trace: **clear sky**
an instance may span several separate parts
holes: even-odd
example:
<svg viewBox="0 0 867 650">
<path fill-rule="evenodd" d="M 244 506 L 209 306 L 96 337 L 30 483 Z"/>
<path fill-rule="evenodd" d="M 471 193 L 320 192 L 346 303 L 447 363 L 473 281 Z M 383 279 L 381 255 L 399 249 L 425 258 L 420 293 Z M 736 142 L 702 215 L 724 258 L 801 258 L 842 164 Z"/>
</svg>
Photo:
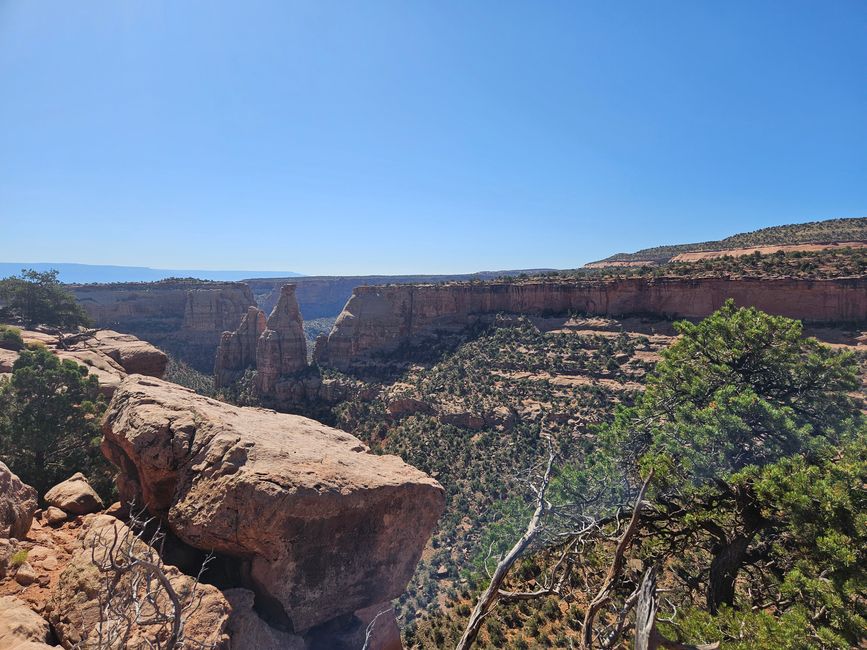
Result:
<svg viewBox="0 0 867 650">
<path fill-rule="evenodd" d="M 867 2 L 860 0 L 559 2 L 443 1 L 347 2 L 271 0 L 0 0 L 0 261 L 55 261 L 188 268 L 293 270 L 307 274 L 445 272 L 545 267 L 569 268 L 617 252 L 659 244 L 710 239 L 764 226 L 834 217 L 867 215 Z"/>
</svg>

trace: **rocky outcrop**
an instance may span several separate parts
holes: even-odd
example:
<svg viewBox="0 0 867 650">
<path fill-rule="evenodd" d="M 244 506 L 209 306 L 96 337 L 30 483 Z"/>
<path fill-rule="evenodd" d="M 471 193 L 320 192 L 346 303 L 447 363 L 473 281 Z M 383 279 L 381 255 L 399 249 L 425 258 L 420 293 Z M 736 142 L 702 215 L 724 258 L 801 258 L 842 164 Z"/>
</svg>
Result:
<svg viewBox="0 0 867 650">
<path fill-rule="evenodd" d="M 258 341 L 266 327 L 266 321 L 264 313 L 256 307 L 251 306 L 243 317 L 237 330 L 231 332 L 227 331 L 222 334 L 217 352 L 214 371 L 215 387 L 219 389 L 229 385 L 238 379 L 246 369 L 255 367 Z"/>
<path fill-rule="evenodd" d="M 286 410 L 302 408 L 312 402 L 331 403 L 345 397 L 342 388 L 335 380 L 324 380 L 316 369 L 309 369 L 307 358 L 307 347 L 302 318 L 295 296 L 295 284 L 283 286 L 278 300 L 266 322 L 262 310 L 251 307 L 236 331 L 223 333 L 216 357 L 214 370 L 215 386 L 219 388 L 226 387 L 239 379 L 247 369 L 255 369 L 253 390 L 267 405 Z"/>
<path fill-rule="evenodd" d="M 130 373 L 139 373 L 162 378 L 167 364 L 167 358 L 165 354 L 152 345 L 134 337 L 109 330 L 86 331 L 72 336 L 65 335 L 62 341 L 57 335 L 39 331 L 21 331 L 25 343 L 43 345 L 61 359 L 69 359 L 87 368 L 89 374 L 96 377 L 100 386 L 100 390 L 106 397 L 110 398 L 118 384 Z M 20 351 L 0 350 L 0 373 L 11 373 L 15 362 L 20 354 Z"/>
<path fill-rule="evenodd" d="M 182 573 L 174 566 L 162 564 L 154 549 L 135 537 L 131 530 L 121 521 L 109 515 L 89 515 L 85 520 L 75 551 L 53 590 L 49 610 L 49 620 L 63 647 L 96 647 L 100 631 L 108 638 L 115 637 L 115 642 L 104 647 L 142 649 L 167 643 L 172 626 L 163 622 L 149 624 L 139 623 L 127 624 L 125 620 L 134 619 L 136 601 L 140 607 L 139 620 L 147 621 L 157 618 L 157 612 L 173 612 L 167 590 L 153 576 L 148 587 L 157 608 L 144 595 L 146 583 L 139 576 L 138 589 L 132 585 L 131 573 L 110 570 L 110 562 L 124 566 L 132 565 L 132 560 L 141 560 L 160 565 L 172 589 L 188 606 L 185 611 L 184 635 L 190 647 L 205 647 L 221 650 L 230 647 L 226 629 L 230 612 L 229 604 L 217 588 L 201 583 Z M 111 611 L 105 612 L 99 597 L 105 598 L 107 585 L 115 576 L 120 581 L 115 585 L 119 596 L 114 599 Z M 129 639 L 123 644 L 120 631 L 129 631 Z M 142 568 L 140 574 L 150 570 Z"/>
<path fill-rule="evenodd" d="M 296 373 L 307 367 L 307 351 L 302 319 L 295 296 L 295 285 L 287 284 L 282 287 L 280 297 L 267 321 L 267 326 L 260 336 L 256 350 L 256 385 L 260 394 L 269 394 L 280 377 Z"/>
<path fill-rule="evenodd" d="M 179 539 L 193 547 L 217 552 L 243 566 L 244 585 L 254 590 L 271 623 L 297 633 L 352 615 L 354 611 L 398 597 L 410 578 L 429 535 L 444 506 L 444 492 L 437 482 L 393 456 L 375 456 L 355 437 L 306 418 L 259 409 L 229 406 L 166 382 L 130 376 L 116 392 L 105 417 L 103 451 L 120 469 L 118 488 L 124 500 L 134 500 L 165 520 Z"/>
<path fill-rule="evenodd" d="M 178 280 L 147 283 L 133 283 L 74 285 L 70 287 L 79 303 L 83 306 L 98 327 L 108 328 L 133 335 L 168 351 L 203 372 L 210 372 L 222 332 L 235 329 L 249 306 L 256 304 L 247 284 Z"/>
<path fill-rule="evenodd" d="M 168 363 L 168 358 L 164 353 L 153 345 L 134 336 L 110 330 L 96 330 L 91 335 L 71 345 L 70 349 L 74 351 L 85 350 L 94 350 L 109 357 L 122 367 L 125 372 L 130 374 L 134 373 L 161 378 L 164 374 Z"/>
<path fill-rule="evenodd" d="M 44 496 L 45 503 L 49 506 L 57 508 L 70 515 L 83 515 L 97 512 L 104 509 L 104 505 L 101 499 L 88 482 L 85 476 L 81 473 L 76 473 L 71 477 L 48 490 Z"/>
<path fill-rule="evenodd" d="M 49 644 L 52 636 L 48 622 L 30 609 L 26 603 L 14 597 L 0 597 L 0 650 L 34 650 L 47 649 L 57 647 Z"/>
<path fill-rule="evenodd" d="M 381 352 L 389 352 L 439 328 L 460 328 L 468 325 L 481 316 L 499 313 L 542 315 L 574 312 L 606 316 L 649 315 L 668 317 L 703 318 L 722 306 L 726 299 L 733 298 L 738 305 L 753 306 L 770 313 L 813 322 L 867 322 L 867 278 L 824 280 L 629 278 L 623 279 L 584 281 L 535 281 L 365 287 L 357 288 L 337 320 L 328 339 L 317 345 L 314 357 L 321 364 L 345 370 L 360 360 Z"/>
<path fill-rule="evenodd" d="M 25 484 L 4 464 L 0 461 L 0 538 L 12 538 L 21 539 L 25 537 L 31 526 L 34 514 L 38 506 L 36 490 Z"/>
</svg>

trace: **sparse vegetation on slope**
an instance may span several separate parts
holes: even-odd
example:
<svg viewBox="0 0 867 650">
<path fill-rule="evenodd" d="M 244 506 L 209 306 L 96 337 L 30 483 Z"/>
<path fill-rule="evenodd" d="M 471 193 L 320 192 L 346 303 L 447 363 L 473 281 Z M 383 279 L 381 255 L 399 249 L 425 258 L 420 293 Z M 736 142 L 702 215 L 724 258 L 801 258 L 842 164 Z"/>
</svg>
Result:
<svg viewBox="0 0 867 650">
<path fill-rule="evenodd" d="M 619 253 L 606 258 L 599 262 L 616 262 L 649 261 L 663 264 L 676 255 L 686 252 L 720 250 L 758 246 L 810 243 L 821 243 L 867 241 L 867 217 L 835 219 L 771 227 L 734 235 L 721 240 L 687 244 L 669 245 L 639 250 L 633 253 Z"/>
</svg>

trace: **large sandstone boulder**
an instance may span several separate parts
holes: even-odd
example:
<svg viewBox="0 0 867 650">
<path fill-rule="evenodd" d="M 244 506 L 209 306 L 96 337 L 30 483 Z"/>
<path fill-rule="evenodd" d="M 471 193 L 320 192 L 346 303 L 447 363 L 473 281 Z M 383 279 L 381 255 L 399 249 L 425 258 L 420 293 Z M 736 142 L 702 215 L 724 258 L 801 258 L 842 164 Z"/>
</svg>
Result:
<svg viewBox="0 0 867 650">
<path fill-rule="evenodd" d="M 27 604 L 15 597 L 0 597 L 0 650 L 33 650 L 46 649 L 56 647 L 48 644 L 51 638 L 51 632 L 48 622 L 30 609 Z"/>
<path fill-rule="evenodd" d="M 236 407 L 209 399 L 170 383 L 130 376 L 116 392 L 105 417 L 103 451 L 120 468 L 119 487 L 124 500 L 134 500 L 165 519 L 179 539 L 194 547 L 234 557 L 247 566 L 247 582 L 271 607 L 271 617 L 300 634 L 318 624 L 400 596 L 411 576 L 430 533 L 444 507 L 444 492 L 437 482 L 394 456 L 374 456 L 357 438 L 309 419 L 260 409 Z"/>
<path fill-rule="evenodd" d="M 21 539 L 25 537 L 31 526 L 34 514 L 38 506 L 36 490 L 25 484 L 4 464 L 0 461 L 0 538 L 12 538 Z"/>
<path fill-rule="evenodd" d="M 147 582 L 144 570 L 138 569 L 135 574 L 107 570 L 113 560 L 116 565 L 131 566 L 133 559 L 158 564 L 157 552 L 142 541 L 135 539 L 130 530 L 123 522 L 108 515 L 89 515 L 85 520 L 76 549 L 54 588 L 48 606 L 50 623 L 64 647 L 95 647 L 100 637 L 114 640 L 100 647 L 137 650 L 164 646 L 171 632 L 170 623 L 135 623 L 130 626 L 125 621 L 140 607 L 139 621 L 151 621 L 169 613 L 174 621 L 174 611 L 167 591 L 154 576 Z M 228 602 L 215 587 L 197 582 L 171 565 L 162 565 L 162 571 L 183 606 L 184 635 L 187 641 L 186 647 L 205 647 L 214 650 L 227 649 L 229 640 L 226 631 L 230 610 Z M 118 577 L 113 597 L 107 598 L 109 582 Z M 150 593 L 150 601 L 145 595 L 146 588 Z"/>
<path fill-rule="evenodd" d="M 56 507 L 69 514 L 76 515 L 89 514 L 103 510 L 105 506 L 102 500 L 88 482 L 85 476 L 80 472 L 53 487 L 44 496 L 45 502 L 50 506 Z"/>
</svg>

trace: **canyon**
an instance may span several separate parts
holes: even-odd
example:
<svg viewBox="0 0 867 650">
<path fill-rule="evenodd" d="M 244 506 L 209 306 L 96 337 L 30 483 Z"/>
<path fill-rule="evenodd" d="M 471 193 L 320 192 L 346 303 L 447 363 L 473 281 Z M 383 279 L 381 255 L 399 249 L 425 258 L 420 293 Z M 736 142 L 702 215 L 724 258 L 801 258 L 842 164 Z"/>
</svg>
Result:
<svg viewBox="0 0 867 650">
<path fill-rule="evenodd" d="M 340 302 L 357 278 L 295 278 L 277 288 L 272 279 L 242 283 L 206 283 L 183 281 L 113 285 L 84 285 L 71 288 L 97 325 L 131 333 L 170 352 L 198 370 L 210 373 L 217 355 L 217 387 L 226 386 L 250 368 L 260 367 L 264 393 L 275 392 L 279 378 L 305 369 L 302 319 L 340 313 L 329 335 L 318 340 L 313 355 L 317 364 L 347 370 L 357 359 L 392 350 L 438 328 L 457 329 L 471 324 L 479 317 L 503 312 L 539 315 L 578 313 L 607 316 L 644 315 L 659 318 L 703 318 L 731 297 L 738 304 L 814 323 L 861 323 L 867 321 L 867 282 L 864 278 L 804 279 L 635 277 L 629 278 L 492 280 L 487 281 L 353 286 L 348 302 Z M 273 311 L 282 299 L 287 340 L 275 338 L 284 325 L 267 325 L 265 314 Z M 304 387 L 282 385 L 283 394 L 306 392 Z M 277 359 L 276 366 L 266 367 L 274 354 L 292 361 Z M 260 339 L 264 333 L 271 350 Z M 294 287 L 289 297 L 286 286 Z"/>
</svg>

